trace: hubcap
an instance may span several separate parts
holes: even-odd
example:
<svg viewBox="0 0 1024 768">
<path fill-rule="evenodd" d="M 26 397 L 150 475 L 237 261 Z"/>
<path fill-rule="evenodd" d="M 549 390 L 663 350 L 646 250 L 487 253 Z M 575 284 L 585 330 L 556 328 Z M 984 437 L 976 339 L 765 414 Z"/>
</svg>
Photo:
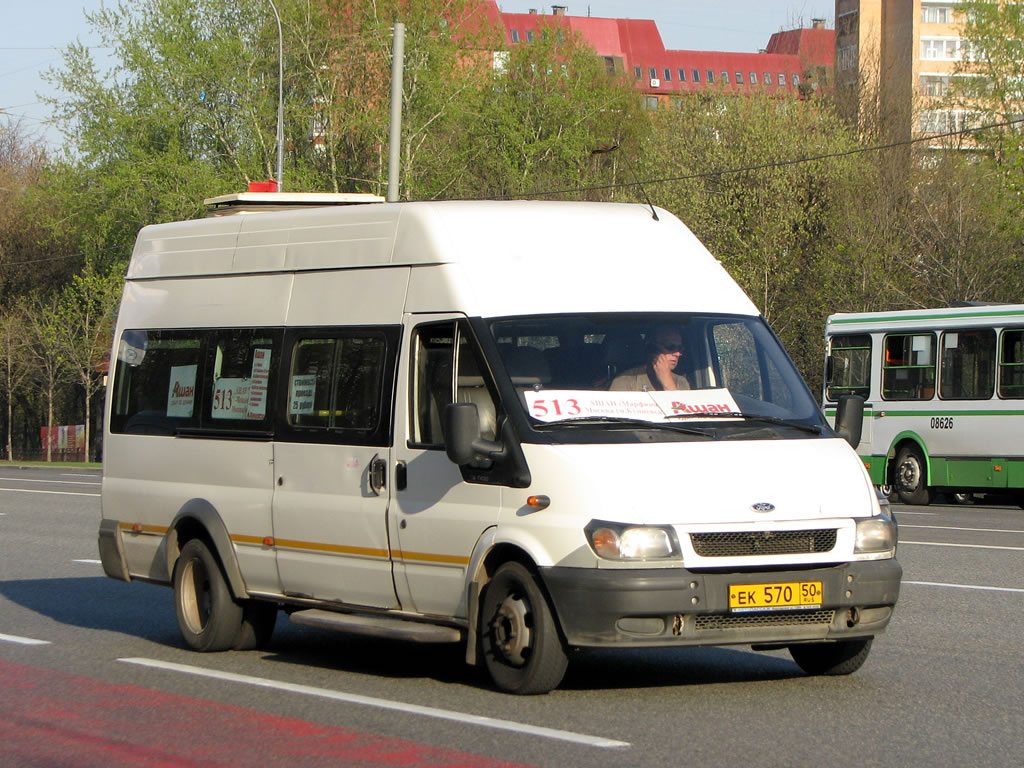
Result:
<svg viewBox="0 0 1024 768">
<path fill-rule="evenodd" d="M 190 629 L 197 634 L 202 632 L 209 618 L 211 609 L 211 597 L 209 580 L 205 569 L 198 559 L 190 560 L 185 566 L 183 575 L 182 604 L 184 617 Z"/>
<path fill-rule="evenodd" d="M 919 487 L 921 479 L 921 469 L 916 457 L 909 456 L 904 459 L 900 466 L 898 474 L 900 484 L 905 491 L 914 491 Z"/>
<path fill-rule="evenodd" d="M 531 632 L 528 622 L 529 612 L 527 603 L 519 597 L 509 594 L 497 608 L 492 624 L 492 631 L 496 647 L 508 662 L 517 666 L 523 666 L 528 659 L 531 637 Z"/>
</svg>

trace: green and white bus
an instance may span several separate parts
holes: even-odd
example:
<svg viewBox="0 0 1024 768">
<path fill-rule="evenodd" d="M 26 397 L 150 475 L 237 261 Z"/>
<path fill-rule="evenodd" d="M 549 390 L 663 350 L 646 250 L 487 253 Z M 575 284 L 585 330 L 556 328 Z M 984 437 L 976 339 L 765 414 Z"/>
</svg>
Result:
<svg viewBox="0 0 1024 768">
<path fill-rule="evenodd" d="M 824 403 L 826 414 L 834 413 L 840 397 L 855 394 L 866 399 L 862 436 L 857 450 L 874 484 L 892 489 L 906 504 L 928 504 L 938 492 L 963 498 L 974 493 L 995 494 L 1024 505 L 1024 304 L 972 306 L 896 312 L 842 313 L 829 316 L 826 326 L 826 359 Z"/>
</svg>

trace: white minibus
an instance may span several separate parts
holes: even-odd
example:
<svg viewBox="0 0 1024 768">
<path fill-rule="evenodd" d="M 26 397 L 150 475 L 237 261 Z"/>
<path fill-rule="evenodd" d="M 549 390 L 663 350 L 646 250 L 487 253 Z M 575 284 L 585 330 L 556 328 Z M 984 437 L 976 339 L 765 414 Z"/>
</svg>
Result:
<svg viewBox="0 0 1024 768">
<path fill-rule="evenodd" d="M 853 394 L 867 399 L 859 451 L 873 481 L 910 504 L 928 504 L 937 491 L 965 500 L 977 492 L 1024 505 L 1024 309 L 1024 305 L 985 305 L 902 311 L 834 314 L 828 318 L 825 331 L 827 352 L 824 398 L 826 413 L 835 408 L 839 398 Z"/>
<path fill-rule="evenodd" d="M 140 233 L 129 267 L 117 325 L 105 422 L 100 553 L 108 576 L 170 585 L 183 641 L 200 652 L 265 646 L 280 613 L 297 623 L 411 641 L 464 643 L 467 662 L 484 665 L 497 689 L 521 694 L 546 692 L 560 684 L 573 649 L 751 645 L 755 650 L 784 649 L 809 674 L 846 674 L 858 669 L 893 613 L 900 585 L 895 524 L 850 443 L 860 426 L 860 399 L 844 398 L 836 433 L 757 308 L 687 228 L 668 212 L 638 205 L 523 201 L 323 204 L 317 207 L 146 226 Z"/>
</svg>

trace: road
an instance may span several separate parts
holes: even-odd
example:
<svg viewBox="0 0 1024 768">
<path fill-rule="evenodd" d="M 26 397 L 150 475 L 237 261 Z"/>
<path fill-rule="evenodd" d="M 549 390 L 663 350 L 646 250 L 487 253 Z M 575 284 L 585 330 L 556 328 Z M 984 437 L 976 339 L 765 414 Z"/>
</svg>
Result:
<svg viewBox="0 0 1024 768">
<path fill-rule="evenodd" d="M 373 641 L 292 625 L 280 617 L 270 650 L 201 655 L 185 650 L 177 633 L 170 589 L 140 583 L 124 584 L 104 577 L 95 552 L 100 508 L 98 472 L 2 467 L 0 475 L 0 763 L 7 765 L 403 765 L 668 766 L 1019 766 L 1024 748 L 1024 660 L 1024 510 L 986 505 L 911 507 L 893 505 L 899 519 L 904 584 L 896 615 L 859 673 L 843 678 L 807 678 L 783 652 L 764 654 L 725 648 L 584 653 L 575 656 L 561 689 L 540 697 L 513 697 L 491 691 L 483 674 L 464 666 L 459 649 Z"/>
</svg>

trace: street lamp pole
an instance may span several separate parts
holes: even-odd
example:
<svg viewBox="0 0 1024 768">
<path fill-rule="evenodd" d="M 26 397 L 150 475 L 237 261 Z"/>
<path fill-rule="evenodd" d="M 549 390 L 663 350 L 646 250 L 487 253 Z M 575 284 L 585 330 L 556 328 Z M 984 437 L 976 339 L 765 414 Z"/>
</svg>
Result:
<svg viewBox="0 0 1024 768">
<path fill-rule="evenodd" d="M 280 17 L 273 0 L 268 0 L 273 10 L 277 23 L 279 39 L 279 66 L 277 132 L 277 162 L 276 179 L 278 192 L 283 191 L 283 167 L 284 145 L 283 114 L 283 35 Z"/>
</svg>

